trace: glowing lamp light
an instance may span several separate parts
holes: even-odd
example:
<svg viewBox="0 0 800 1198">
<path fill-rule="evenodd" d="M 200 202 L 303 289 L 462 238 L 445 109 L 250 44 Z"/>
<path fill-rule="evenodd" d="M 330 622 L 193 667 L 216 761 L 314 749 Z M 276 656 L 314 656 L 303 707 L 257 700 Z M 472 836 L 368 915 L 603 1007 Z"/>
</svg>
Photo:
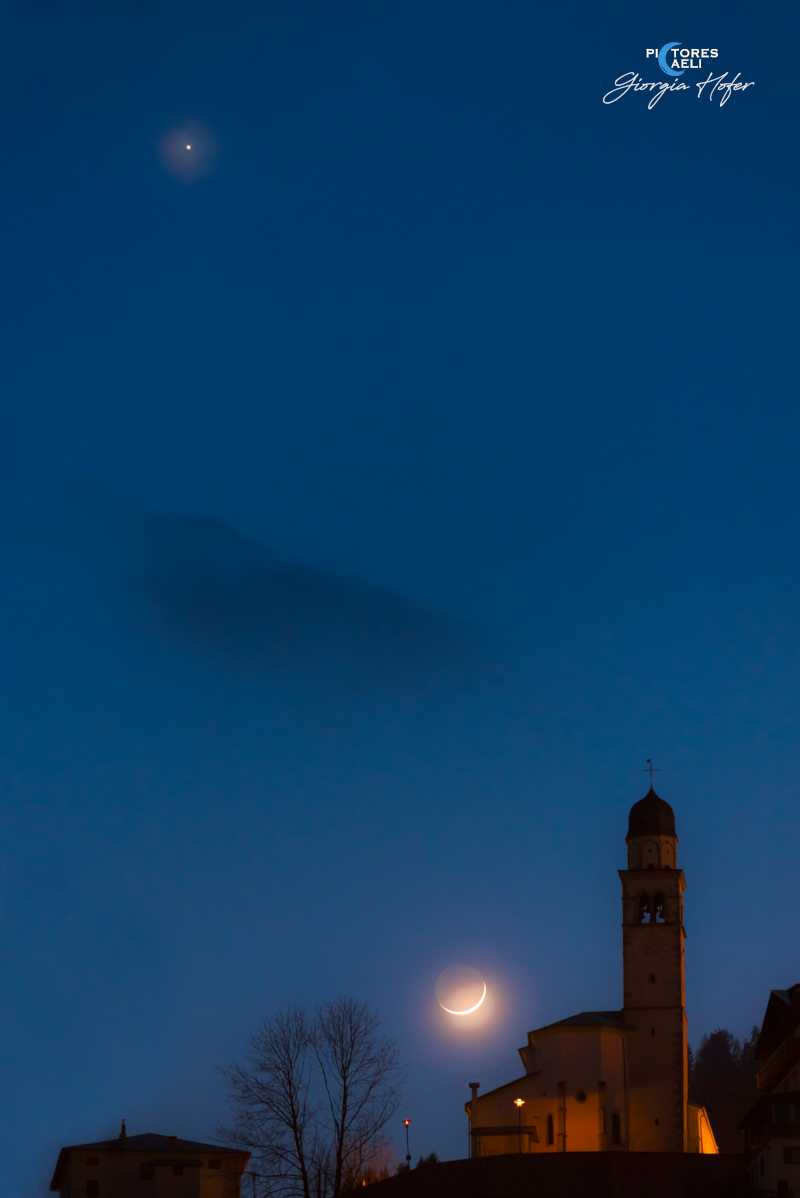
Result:
<svg viewBox="0 0 800 1198">
<path fill-rule="evenodd" d="M 522 1145 L 521 1134 L 521 1107 L 525 1104 L 525 1100 L 517 1097 L 514 1102 L 518 1109 L 518 1151 L 521 1155 L 522 1150 L 521 1143 Z"/>
</svg>

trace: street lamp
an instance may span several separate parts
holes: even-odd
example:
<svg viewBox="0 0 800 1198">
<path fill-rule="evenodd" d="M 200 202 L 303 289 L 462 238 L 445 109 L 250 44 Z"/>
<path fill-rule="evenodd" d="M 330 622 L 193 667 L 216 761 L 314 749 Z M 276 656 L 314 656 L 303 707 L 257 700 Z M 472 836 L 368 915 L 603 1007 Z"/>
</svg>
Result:
<svg viewBox="0 0 800 1198">
<path fill-rule="evenodd" d="M 410 1120 L 406 1118 L 403 1120 L 406 1130 L 407 1148 L 406 1163 L 407 1170 L 410 1171 L 410 1164 L 411 1158 L 409 1146 L 409 1128 Z"/>
<path fill-rule="evenodd" d="M 518 1098 L 514 1100 L 514 1102 L 518 1109 L 518 1133 L 519 1139 L 518 1150 L 521 1155 L 521 1107 L 525 1104 L 525 1100 Z"/>
</svg>

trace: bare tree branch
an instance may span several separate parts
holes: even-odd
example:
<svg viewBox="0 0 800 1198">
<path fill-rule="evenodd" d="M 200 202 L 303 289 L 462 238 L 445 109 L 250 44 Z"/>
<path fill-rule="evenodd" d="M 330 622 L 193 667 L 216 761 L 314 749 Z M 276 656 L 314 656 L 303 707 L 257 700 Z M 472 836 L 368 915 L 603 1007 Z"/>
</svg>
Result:
<svg viewBox="0 0 800 1198">
<path fill-rule="evenodd" d="M 255 1036 L 250 1039 L 246 1066 L 233 1065 L 223 1068 L 232 1116 L 232 1125 L 216 1129 L 226 1143 L 249 1150 L 258 1160 L 263 1193 L 271 1198 L 331 1198 L 359 1183 L 364 1172 L 375 1172 L 391 1150 L 381 1133 L 399 1106 L 403 1069 L 395 1040 L 380 1034 L 379 1021 L 366 1004 L 345 996 L 318 1007 L 312 1022 L 302 1007 L 291 1007 L 262 1022 Z"/>
</svg>

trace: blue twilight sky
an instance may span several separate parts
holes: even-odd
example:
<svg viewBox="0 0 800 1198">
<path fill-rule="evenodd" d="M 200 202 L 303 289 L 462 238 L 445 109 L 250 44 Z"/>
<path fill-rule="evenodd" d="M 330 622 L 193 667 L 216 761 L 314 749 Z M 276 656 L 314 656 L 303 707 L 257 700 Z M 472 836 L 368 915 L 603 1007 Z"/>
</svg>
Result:
<svg viewBox="0 0 800 1198">
<path fill-rule="evenodd" d="M 798 531 L 796 9 L 740 3 L 619 4 L 355 0 L 118 0 L 113 4 L 8 0 L 0 42 L 3 288 L 0 528 L 3 692 L 0 732 L 3 817 L 0 839 L 4 1194 L 43 1195 L 60 1145 L 147 1130 L 205 1139 L 226 1112 L 217 1065 L 240 1058 L 257 1021 L 282 1005 L 353 993 L 375 1005 L 408 1059 L 412 1153 L 465 1154 L 467 1081 L 497 1084 L 515 1076 L 514 1054 L 529 1029 L 585 1009 L 621 1005 L 619 880 L 628 807 L 646 792 L 645 757 L 658 765 L 657 789 L 676 809 L 686 893 L 689 1040 L 722 1024 L 741 1036 L 761 1017 L 770 988 L 798 982 L 800 655 Z M 623 72 L 667 80 L 644 50 L 671 41 L 720 50 L 713 70 L 756 83 L 724 104 L 687 91 L 601 102 Z M 432 989 L 440 969 L 470 963 L 487 976 L 493 1008 L 466 1029 L 438 1016 Z M 184 134 L 203 169 L 185 174 Z"/>
</svg>

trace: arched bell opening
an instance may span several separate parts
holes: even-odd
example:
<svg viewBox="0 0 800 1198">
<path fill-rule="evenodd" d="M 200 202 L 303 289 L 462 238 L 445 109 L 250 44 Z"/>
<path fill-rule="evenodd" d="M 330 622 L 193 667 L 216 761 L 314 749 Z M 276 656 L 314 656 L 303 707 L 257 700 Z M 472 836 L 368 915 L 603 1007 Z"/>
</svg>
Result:
<svg viewBox="0 0 800 1198">
<path fill-rule="evenodd" d="M 666 919 L 665 902 L 663 894 L 657 893 L 654 897 L 652 906 L 654 917 L 653 922 L 660 923 L 665 923 Z"/>
</svg>

